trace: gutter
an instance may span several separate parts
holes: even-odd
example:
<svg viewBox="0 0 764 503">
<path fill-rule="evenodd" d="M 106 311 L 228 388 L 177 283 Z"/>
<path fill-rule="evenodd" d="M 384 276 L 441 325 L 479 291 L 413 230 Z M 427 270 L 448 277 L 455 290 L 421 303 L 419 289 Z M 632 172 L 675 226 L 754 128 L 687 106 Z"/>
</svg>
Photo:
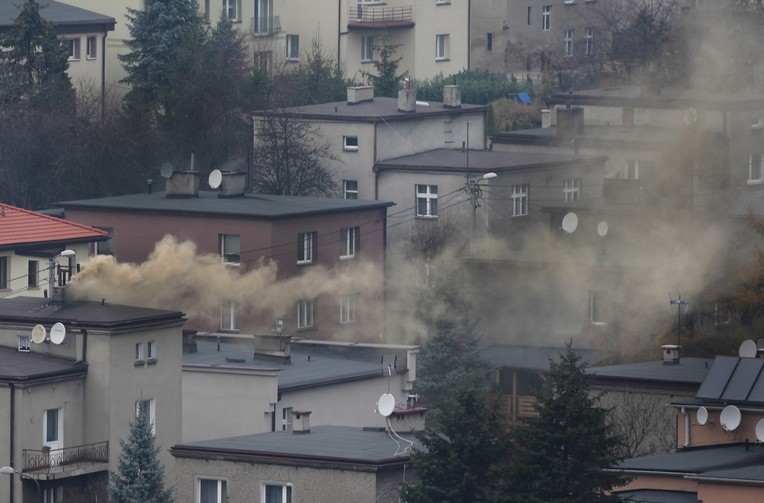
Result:
<svg viewBox="0 0 764 503">
<path fill-rule="evenodd" d="M 688 475 L 683 478 L 690 480 L 705 482 L 719 482 L 723 483 L 739 485 L 758 486 L 764 486 L 764 480 L 749 480 L 739 479 L 720 477 L 710 477 L 699 475 Z"/>
</svg>

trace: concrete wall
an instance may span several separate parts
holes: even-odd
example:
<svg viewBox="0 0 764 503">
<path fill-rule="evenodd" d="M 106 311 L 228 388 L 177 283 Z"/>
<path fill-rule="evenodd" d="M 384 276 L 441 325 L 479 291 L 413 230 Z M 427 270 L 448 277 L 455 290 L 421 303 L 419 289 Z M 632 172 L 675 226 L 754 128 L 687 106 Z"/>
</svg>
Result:
<svg viewBox="0 0 764 503">
<path fill-rule="evenodd" d="M 425 1 L 415 1 L 415 39 L 416 61 L 414 70 L 411 76 L 418 79 L 429 79 L 437 75 L 451 75 L 469 67 L 468 60 L 469 55 L 468 24 L 469 15 L 468 8 L 469 2 L 456 0 L 447 2 Z M 436 61 L 436 38 L 437 34 L 449 34 L 449 46 L 446 60 Z"/>
<path fill-rule="evenodd" d="M 470 70 L 486 70 L 493 73 L 506 74 L 505 53 L 511 30 L 509 11 L 510 0 L 483 0 L 476 2 L 472 2 L 472 6 L 469 47 L 470 53 Z M 487 42 L 487 36 L 490 32 L 492 39 L 492 48 L 488 51 Z"/>
</svg>

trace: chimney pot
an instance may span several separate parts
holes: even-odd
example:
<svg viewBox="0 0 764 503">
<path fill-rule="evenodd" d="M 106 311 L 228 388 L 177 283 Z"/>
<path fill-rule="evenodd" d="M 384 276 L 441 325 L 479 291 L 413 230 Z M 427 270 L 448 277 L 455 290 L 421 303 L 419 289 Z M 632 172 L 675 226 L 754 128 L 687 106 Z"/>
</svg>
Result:
<svg viewBox="0 0 764 503">
<path fill-rule="evenodd" d="M 663 363 L 666 364 L 678 364 L 680 361 L 679 353 L 680 347 L 677 345 L 669 344 L 671 345 L 662 345 Z"/>
<path fill-rule="evenodd" d="M 416 89 L 402 89 L 398 91 L 398 110 L 402 112 L 411 113 L 416 113 Z"/>
</svg>

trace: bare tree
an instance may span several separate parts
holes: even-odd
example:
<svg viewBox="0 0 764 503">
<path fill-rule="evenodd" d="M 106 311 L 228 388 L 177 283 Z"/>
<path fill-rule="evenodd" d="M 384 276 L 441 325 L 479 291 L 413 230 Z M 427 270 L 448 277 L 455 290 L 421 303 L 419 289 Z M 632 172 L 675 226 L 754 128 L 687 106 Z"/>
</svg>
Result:
<svg viewBox="0 0 764 503">
<path fill-rule="evenodd" d="M 624 458 L 656 454 L 669 452 L 676 447 L 676 438 L 675 415 L 674 410 L 666 406 L 671 398 L 666 395 L 659 395 L 636 391 L 634 392 L 611 392 L 602 396 L 602 403 L 609 408 L 609 420 L 614 430 L 621 441 L 619 448 L 619 455 Z"/>
</svg>

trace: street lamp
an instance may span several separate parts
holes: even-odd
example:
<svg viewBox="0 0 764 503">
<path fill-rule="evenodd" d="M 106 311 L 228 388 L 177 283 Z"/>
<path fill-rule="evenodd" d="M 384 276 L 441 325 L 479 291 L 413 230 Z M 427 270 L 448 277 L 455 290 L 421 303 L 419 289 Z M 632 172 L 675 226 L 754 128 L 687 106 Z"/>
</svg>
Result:
<svg viewBox="0 0 764 503">
<path fill-rule="evenodd" d="M 31 480 L 35 483 L 37 492 L 37 501 L 40 501 L 41 497 L 41 489 L 38 481 L 34 478 L 24 474 L 23 472 L 17 470 L 10 466 L 2 466 L 0 469 L 0 474 L 14 475 L 17 474 L 23 479 Z"/>
<path fill-rule="evenodd" d="M 477 231 L 477 208 L 480 207 L 479 199 L 482 195 L 482 191 L 479 184 L 480 180 L 488 180 L 497 177 L 497 174 L 493 172 L 489 172 L 475 179 L 470 180 L 467 174 L 467 181 L 466 190 L 469 194 L 470 200 L 473 206 L 472 219 L 472 238 L 476 237 Z"/>
</svg>

